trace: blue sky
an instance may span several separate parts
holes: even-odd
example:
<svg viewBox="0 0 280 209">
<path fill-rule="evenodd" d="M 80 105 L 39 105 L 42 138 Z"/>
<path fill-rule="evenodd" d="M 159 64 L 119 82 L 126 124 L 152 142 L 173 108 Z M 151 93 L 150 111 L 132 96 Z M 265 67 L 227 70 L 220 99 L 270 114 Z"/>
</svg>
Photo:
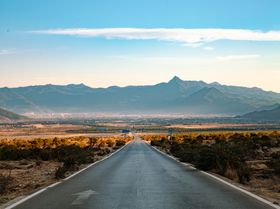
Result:
<svg viewBox="0 0 280 209">
<path fill-rule="evenodd" d="M 280 92 L 279 78 L 280 74 L 280 0 L 237 0 L 233 1 L 211 0 L 123 0 L 24 0 L 0 0 L 0 71 L 1 75 L 0 86 L 20 86 L 51 83 L 57 84 L 82 83 L 95 87 L 117 85 L 123 86 L 129 85 L 152 84 L 168 80 L 176 74 L 186 80 L 203 80 L 207 82 L 217 81 L 224 84 L 247 86 L 257 86 L 269 90 Z"/>
</svg>

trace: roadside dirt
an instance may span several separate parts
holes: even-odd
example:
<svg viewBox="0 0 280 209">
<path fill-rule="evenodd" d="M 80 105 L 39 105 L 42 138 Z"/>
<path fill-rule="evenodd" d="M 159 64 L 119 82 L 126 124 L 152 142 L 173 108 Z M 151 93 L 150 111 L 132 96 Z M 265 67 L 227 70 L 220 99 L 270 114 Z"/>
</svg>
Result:
<svg viewBox="0 0 280 209">
<path fill-rule="evenodd" d="M 0 161 L 0 174 L 6 177 L 10 177 L 7 183 L 6 192 L 0 196 L 0 204 L 7 202 L 17 197 L 22 196 L 28 194 L 32 191 L 53 183 L 57 181 L 55 178 L 55 172 L 57 168 L 62 164 L 58 162 L 43 161 L 27 160 L 22 160 L 20 161 Z"/>
</svg>

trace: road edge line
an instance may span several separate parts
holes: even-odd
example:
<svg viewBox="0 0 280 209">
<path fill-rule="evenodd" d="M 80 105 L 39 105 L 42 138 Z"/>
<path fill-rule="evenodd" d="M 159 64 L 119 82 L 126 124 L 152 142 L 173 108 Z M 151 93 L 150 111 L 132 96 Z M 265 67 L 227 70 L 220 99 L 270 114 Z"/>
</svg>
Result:
<svg viewBox="0 0 280 209">
<path fill-rule="evenodd" d="M 78 171 L 67 177 L 61 180 L 64 181 L 65 181 L 72 178 L 80 173 L 93 166 L 94 165 L 95 165 L 109 158 L 120 151 L 128 145 L 131 141 L 130 141 L 123 146 L 117 150 L 113 152 L 107 156 L 91 164 L 90 164 L 84 168 Z"/>
<path fill-rule="evenodd" d="M 195 169 L 200 172 L 221 182 L 232 188 L 233 188 L 253 198 L 274 208 L 279 209 L 280 209 L 280 206 L 277 205 L 251 192 L 237 186 L 218 177 L 214 175 L 204 171 L 198 169 L 191 165 L 190 164 L 179 161 L 178 159 L 173 156 L 169 155 L 166 153 L 153 146 L 150 145 L 150 147 L 151 147 L 158 152 L 168 157 L 177 162 L 183 164 L 181 165 L 187 166 L 190 168 Z"/>
<path fill-rule="evenodd" d="M 68 180 L 82 172 L 91 167 L 107 159 L 117 153 L 123 149 L 129 144 L 134 140 L 132 140 L 130 141 L 120 148 L 107 156 L 95 162 L 90 164 L 84 168 L 65 178 L 59 181 L 45 187 L 27 196 L 12 204 L 4 208 L 5 209 L 11 209 L 34 197 L 35 196 L 45 191 L 49 188 L 55 187 L 57 185 Z"/>
</svg>

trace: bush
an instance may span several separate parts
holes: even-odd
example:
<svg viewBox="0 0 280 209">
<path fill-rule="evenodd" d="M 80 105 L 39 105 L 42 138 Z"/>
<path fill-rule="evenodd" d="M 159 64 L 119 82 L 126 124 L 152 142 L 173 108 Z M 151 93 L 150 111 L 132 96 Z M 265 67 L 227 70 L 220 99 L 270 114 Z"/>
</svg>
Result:
<svg viewBox="0 0 280 209">
<path fill-rule="evenodd" d="M 106 142 L 108 147 L 113 147 L 114 145 L 114 144 L 113 140 L 107 140 L 107 142 Z"/>
<path fill-rule="evenodd" d="M 144 139 L 150 141 L 152 146 L 158 146 L 177 157 L 182 161 L 192 163 L 199 169 L 207 171 L 210 170 L 224 176 L 230 176 L 230 178 L 238 179 L 242 183 L 249 181 L 251 176 L 251 170 L 246 164 L 246 160 L 255 159 L 258 155 L 256 150 L 265 146 L 270 147 L 279 145 L 279 133 L 273 133 L 273 137 L 266 132 L 257 134 L 251 133 L 210 133 L 196 134 L 192 133 L 188 134 L 178 134 L 173 136 L 171 145 L 170 141 L 164 136 L 145 136 Z M 275 162 L 273 163 L 274 170 L 279 172 L 280 163 Z"/>
<path fill-rule="evenodd" d="M 125 140 L 117 140 L 116 142 L 116 146 L 119 147 L 124 146 L 126 144 Z"/>
<path fill-rule="evenodd" d="M 199 169 L 207 171 L 218 168 L 217 167 L 217 154 L 212 148 L 207 146 L 203 146 L 199 151 L 198 157 L 195 162 L 196 167 Z"/>
<path fill-rule="evenodd" d="M 3 194 L 7 192 L 8 186 L 12 183 L 13 179 L 10 175 L 8 176 L 6 176 L 2 174 L 0 174 L 0 194 Z"/>
<path fill-rule="evenodd" d="M 61 179 L 65 178 L 65 174 L 67 171 L 67 170 L 64 166 L 61 166 L 56 170 L 55 175 L 56 180 L 57 179 Z"/>
<path fill-rule="evenodd" d="M 274 169 L 275 174 L 279 176 L 280 178 L 280 159 L 279 161 L 280 157 L 280 152 L 277 152 L 272 155 L 272 159 L 270 163 L 270 164 L 272 168 L 273 169 Z"/>
<path fill-rule="evenodd" d="M 240 165 L 237 169 L 237 173 L 239 182 L 243 184 L 249 181 L 250 181 L 251 176 L 251 172 L 249 168 L 244 164 Z"/>
</svg>

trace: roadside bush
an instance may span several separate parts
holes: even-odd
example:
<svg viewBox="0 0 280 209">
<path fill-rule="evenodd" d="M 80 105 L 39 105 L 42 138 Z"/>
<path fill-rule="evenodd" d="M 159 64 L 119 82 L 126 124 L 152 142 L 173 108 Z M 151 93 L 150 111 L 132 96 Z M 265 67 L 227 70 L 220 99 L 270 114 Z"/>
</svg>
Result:
<svg viewBox="0 0 280 209">
<path fill-rule="evenodd" d="M 151 146 L 160 146 L 162 144 L 158 141 L 160 140 L 151 140 L 151 144 L 150 142 Z"/>
<path fill-rule="evenodd" d="M 120 147 L 125 145 L 126 144 L 125 140 L 117 140 L 116 143 L 116 147 Z"/>
<path fill-rule="evenodd" d="M 184 152 L 183 146 L 179 143 L 177 142 L 173 142 L 171 146 L 170 151 L 174 156 L 179 158 L 182 157 L 182 156 Z"/>
<path fill-rule="evenodd" d="M 64 166 L 61 166 L 56 170 L 55 175 L 56 180 L 57 179 L 61 179 L 65 178 L 65 174 L 67 171 L 67 170 Z"/>
<path fill-rule="evenodd" d="M 12 145 L 8 145 L 0 147 L 0 160 L 17 160 L 21 154 L 19 153 L 21 152 L 18 152 L 16 147 Z"/>
<path fill-rule="evenodd" d="M 106 142 L 108 147 L 113 147 L 114 145 L 114 141 L 110 140 L 106 140 L 108 141 Z"/>
<path fill-rule="evenodd" d="M 249 181 L 250 181 L 251 176 L 251 172 L 247 165 L 245 164 L 240 164 L 239 167 L 236 168 L 239 182 L 243 184 Z"/>
<path fill-rule="evenodd" d="M 2 174 L 0 174 L 0 193 L 1 195 L 7 192 L 8 186 L 12 183 L 13 179 L 10 175 L 6 176 Z"/>
<path fill-rule="evenodd" d="M 77 137 L 77 138 L 62 139 L 58 138 L 50 139 L 36 139 L 32 140 L 26 139 L 4 140 L 0 140 L 0 160 L 14 160 L 31 159 L 47 161 L 52 160 L 57 160 L 63 162 L 68 158 L 71 158 L 74 163 L 85 163 L 92 162 L 94 153 L 108 154 L 112 150 L 107 148 L 111 146 L 114 150 L 121 146 L 125 145 L 126 141 L 131 140 L 128 138 L 126 139 L 114 137 L 92 138 Z"/>
<path fill-rule="evenodd" d="M 280 152 L 277 152 L 273 154 L 272 157 L 270 164 L 271 168 L 274 169 L 275 174 L 279 176 L 280 178 Z"/>
<path fill-rule="evenodd" d="M 257 150 L 265 146 L 270 147 L 277 146 L 279 143 L 280 133 L 273 133 L 273 138 L 270 133 L 254 133 L 204 133 L 198 134 L 194 133 L 186 134 L 175 134 L 170 142 L 165 136 L 145 136 L 144 139 L 150 141 L 152 146 L 158 146 L 180 159 L 180 161 L 191 163 L 195 165 L 198 169 L 215 172 L 226 177 L 237 180 L 242 183 L 245 183 L 249 181 L 252 173 L 249 167 L 247 166 L 246 161 L 251 159 L 255 159 L 259 156 Z M 278 171 L 280 165 L 275 161 L 272 166 Z M 278 162 L 280 158 L 278 157 Z"/>
<path fill-rule="evenodd" d="M 195 162 L 196 167 L 199 169 L 206 171 L 212 170 L 217 168 L 217 154 L 211 147 L 207 146 L 203 146 L 199 151 L 198 157 Z"/>
</svg>

